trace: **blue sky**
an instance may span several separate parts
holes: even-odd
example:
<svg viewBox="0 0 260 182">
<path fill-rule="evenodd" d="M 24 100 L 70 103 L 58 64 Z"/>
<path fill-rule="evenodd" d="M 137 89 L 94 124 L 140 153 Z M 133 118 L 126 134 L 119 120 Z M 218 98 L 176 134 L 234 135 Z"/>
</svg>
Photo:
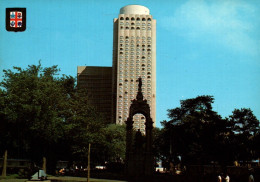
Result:
<svg viewBox="0 0 260 182">
<path fill-rule="evenodd" d="M 156 125 L 160 127 L 160 121 L 168 119 L 166 110 L 181 106 L 178 101 L 189 98 L 193 98 L 199 95 L 214 95 L 215 101 L 212 108 L 223 117 L 229 116 L 235 108 L 251 108 L 256 116 L 260 119 L 260 21 L 260 0 L 220 0 L 216 1 L 210 0 L 168 0 L 164 1 L 156 0 L 151 1 L 147 0 L 130 1 L 114 0 L 32 0 L 0 0 L 0 75 L 2 81 L 3 69 L 9 69 L 16 65 L 25 69 L 28 65 L 38 64 L 39 59 L 44 67 L 58 65 L 61 70 L 61 74 L 76 76 L 77 66 L 112 66 L 113 18 L 118 17 L 120 7 L 131 4 L 140 4 L 149 8 L 150 12 L 157 21 L 157 112 Z M 27 10 L 27 28 L 25 32 L 15 33 L 5 31 L 5 8 L 24 6 Z"/>
</svg>

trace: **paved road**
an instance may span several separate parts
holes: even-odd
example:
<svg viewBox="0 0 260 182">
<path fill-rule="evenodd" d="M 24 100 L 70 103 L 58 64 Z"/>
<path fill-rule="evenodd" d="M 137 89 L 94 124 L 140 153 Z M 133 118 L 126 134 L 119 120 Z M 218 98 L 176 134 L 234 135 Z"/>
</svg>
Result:
<svg viewBox="0 0 260 182">
<path fill-rule="evenodd" d="M 52 180 L 56 180 L 64 182 L 68 181 L 71 182 L 73 181 L 78 182 L 86 182 L 87 180 L 87 178 L 77 177 L 48 177 L 48 179 Z M 112 180 L 104 179 L 95 179 L 91 178 L 90 181 L 91 182 L 127 182 L 125 181 Z M 0 182 L 23 182 L 27 181 L 27 179 L 0 179 Z"/>
</svg>

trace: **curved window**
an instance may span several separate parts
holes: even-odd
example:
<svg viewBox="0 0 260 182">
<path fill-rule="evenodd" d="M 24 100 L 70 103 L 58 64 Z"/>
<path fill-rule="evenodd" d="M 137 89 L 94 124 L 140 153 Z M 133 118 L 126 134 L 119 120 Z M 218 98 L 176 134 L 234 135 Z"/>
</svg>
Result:
<svg viewBox="0 0 260 182">
<path fill-rule="evenodd" d="M 145 56 L 142 56 L 142 59 L 145 59 Z"/>
<path fill-rule="evenodd" d="M 148 37 L 147 40 L 151 40 L 151 37 Z"/>
<path fill-rule="evenodd" d="M 136 19 L 134 18 L 133 16 L 131 19 L 132 21 Z"/>
<path fill-rule="evenodd" d="M 140 20 L 139 16 L 136 20 L 139 21 L 140 21 Z"/>
<path fill-rule="evenodd" d="M 142 18 L 142 21 L 146 21 L 146 19 L 144 18 Z"/>
<path fill-rule="evenodd" d="M 129 39 L 128 35 L 127 37 L 126 35 L 126 39 Z"/>
<path fill-rule="evenodd" d="M 140 27 L 135 28 L 138 30 L 140 30 Z"/>
<path fill-rule="evenodd" d="M 147 30 L 151 30 L 151 27 L 148 27 Z"/>
<path fill-rule="evenodd" d="M 147 49 L 147 51 L 151 51 L 151 49 Z"/>
<path fill-rule="evenodd" d="M 124 18 L 122 17 L 120 17 L 120 20 L 124 20 Z"/>
<path fill-rule="evenodd" d="M 126 27 L 126 29 L 129 29 L 129 27 Z"/>
<path fill-rule="evenodd" d="M 129 17 L 126 17 L 126 20 L 129 20 Z"/>
<path fill-rule="evenodd" d="M 120 29 L 123 29 L 123 26 L 121 26 Z"/>
<path fill-rule="evenodd" d="M 136 24 L 132 22 L 131 25 L 135 25 Z"/>
<path fill-rule="evenodd" d="M 145 67 L 145 64 L 142 64 L 142 67 Z"/>
<path fill-rule="evenodd" d="M 146 19 L 149 21 L 151 21 L 151 18 Z"/>
<path fill-rule="evenodd" d="M 131 30 L 134 30 L 136 28 L 132 27 L 131 26 Z"/>
<path fill-rule="evenodd" d="M 147 24 L 143 23 L 142 22 L 142 26 L 145 26 Z"/>
</svg>

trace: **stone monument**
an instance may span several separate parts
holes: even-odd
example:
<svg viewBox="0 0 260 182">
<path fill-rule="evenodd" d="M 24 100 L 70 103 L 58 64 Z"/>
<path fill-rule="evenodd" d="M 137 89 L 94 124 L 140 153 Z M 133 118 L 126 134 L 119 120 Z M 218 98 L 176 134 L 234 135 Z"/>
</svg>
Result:
<svg viewBox="0 0 260 182">
<path fill-rule="evenodd" d="M 144 176 L 142 175 L 148 176 L 152 175 L 154 171 L 154 159 L 152 153 L 152 135 L 153 123 L 152 119 L 150 115 L 150 108 L 148 102 L 143 98 L 142 89 L 142 80 L 143 79 L 139 78 L 138 92 L 136 97 L 137 98 L 133 100 L 129 109 L 129 116 L 125 122 L 126 124 L 126 174 L 129 176 Z M 133 137 L 133 116 L 136 114 L 142 114 L 146 117 L 145 130 L 145 136 L 143 137 L 139 129 L 136 133 L 134 140 Z"/>
</svg>

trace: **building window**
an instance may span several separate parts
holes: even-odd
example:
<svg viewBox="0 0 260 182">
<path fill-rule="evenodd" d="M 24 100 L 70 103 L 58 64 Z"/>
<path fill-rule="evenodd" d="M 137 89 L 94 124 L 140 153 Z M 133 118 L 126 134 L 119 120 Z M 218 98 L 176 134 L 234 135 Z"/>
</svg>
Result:
<svg viewBox="0 0 260 182">
<path fill-rule="evenodd" d="M 142 18 L 142 21 L 146 21 L 146 19 L 144 18 Z"/>
<path fill-rule="evenodd" d="M 136 19 L 133 17 L 130 19 L 133 21 Z"/>
<path fill-rule="evenodd" d="M 151 18 L 146 19 L 149 21 L 151 21 Z"/>
<path fill-rule="evenodd" d="M 126 20 L 129 20 L 129 17 L 126 17 Z"/>
<path fill-rule="evenodd" d="M 120 20 L 124 20 L 124 18 L 122 17 L 120 17 Z"/>
<path fill-rule="evenodd" d="M 129 29 L 129 27 L 126 27 L 126 29 Z"/>
<path fill-rule="evenodd" d="M 120 29 L 123 29 L 123 26 L 121 26 Z"/>
<path fill-rule="evenodd" d="M 139 16 L 136 20 L 139 21 L 140 21 L 140 20 Z"/>
</svg>

